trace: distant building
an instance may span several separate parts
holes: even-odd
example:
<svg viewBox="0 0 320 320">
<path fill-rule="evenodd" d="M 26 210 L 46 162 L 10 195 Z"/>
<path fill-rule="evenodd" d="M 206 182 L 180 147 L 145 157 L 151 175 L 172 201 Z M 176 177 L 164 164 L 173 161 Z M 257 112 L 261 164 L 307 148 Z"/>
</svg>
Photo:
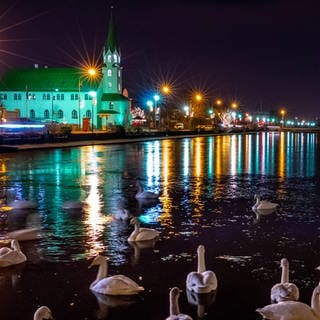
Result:
<svg viewBox="0 0 320 320">
<path fill-rule="evenodd" d="M 122 89 L 122 75 L 121 58 L 112 11 L 111 12 L 106 43 L 103 49 L 103 56 L 102 66 L 97 79 L 89 78 L 81 68 L 45 67 L 34 66 L 34 68 L 12 69 L 6 72 L 0 82 L 0 102 L 2 119 L 9 120 L 24 119 L 48 122 L 56 122 L 69 124 L 76 128 L 88 129 L 93 122 L 93 128 L 105 130 L 109 126 L 119 125 L 126 127 L 131 124 L 130 109 L 130 100 L 126 89 Z"/>
</svg>

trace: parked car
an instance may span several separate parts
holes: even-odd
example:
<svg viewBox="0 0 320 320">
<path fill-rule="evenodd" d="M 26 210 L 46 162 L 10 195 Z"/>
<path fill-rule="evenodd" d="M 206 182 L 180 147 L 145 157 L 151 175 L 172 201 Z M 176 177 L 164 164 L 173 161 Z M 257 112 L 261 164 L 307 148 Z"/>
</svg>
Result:
<svg viewBox="0 0 320 320">
<path fill-rule="evenodd" d="M 184 124 L 182 123 L 177 123 L 174 125 L 174 129 L 181 130 L 185 129 L 184 128 Z"/>
</svg>

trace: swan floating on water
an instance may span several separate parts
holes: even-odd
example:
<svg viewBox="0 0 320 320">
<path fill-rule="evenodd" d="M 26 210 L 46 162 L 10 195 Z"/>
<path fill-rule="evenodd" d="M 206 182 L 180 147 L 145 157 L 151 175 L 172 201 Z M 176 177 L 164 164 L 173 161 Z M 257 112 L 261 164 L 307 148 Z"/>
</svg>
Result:
<svg viewBox="0 0 320 320">
<path fill-rule="evenodd" d="M 38 320 L 53 319 L 51 311 L 47 306 L 41 306 L 35 311 L 33 320 Z"/>
<path fill-rule="evenodd" d="M 289 282 L 289 263 L 287 259 L 283 258 L 280 265 L 282 269 L 281 282 L 279 283 L 274 285 L 271 289 L 271 302 L 273 303 L 277 303 L 281 301 L 286 301 L 290 300 L 295 301 L 299 300 L 299 291 L 298 287 L 294 284 Z"/>
<path fill-rule="evenodd" d="M 254 198 L 256 201 L 253 207 L 251 208 L 254 210 L 259 210 L 257 211 L 265 210 L 269 210 L 276 209 L 278 205 L 277 203 L 273 203 L 269 201 L 265 200 L 261 200 L 261 196 L 259 194 L 255 194 Z"/>
<path fill-rule="evenodd" d="M 178 301 L 180 294 L 180 289 L 177 287 L 173 287 L 170 291 L 169 295 L 170 313 L 169 317 L 166 318 L 166 320 L 192 320 L 192 319 L 189 315 L 183 314 L 180 313 L 179 305 Z"/>
<path fill-rule="evenodd" d="M 136 180 L 136 185 L 138 189 L 138 190 L 135 196 L 137 200 L 138 199 L 158 199 L 160 195 L 159 193 L 155 193 L 150 191 L 144 191 L 144 190 L 140 181 L 138 180 Z"/>
<path fill-rule="evenodd" d="M 160 232 L 154 229 L 148 228 L 144 228 L 140 227 L 140 223 L 138 219 L 139 218 L 133 217 L 135 218 L 131 218 L 130 223 L 134 225 L 134 230 L 131 234 L 128 239 L 129 242 L 134 241 L 145 241 L 154 239 L 158 237 L 160 233 Z"/>
<path fill-rule="evenodd" d="M 144 291 L 144 288 L 128 277 L 121 274 L 107 277 L 107 272 L 108 266 L 106 257 L 99 255 L 94 258 L 94 259 L 90 266 L 98 265 L 99 267 L 97 275 L 96 280 L 91 283 L 90 289 L 95 292 L 107 295 L 132 295 L 137 294 L 142 291 Z"/>
<path fill-rule="evenodd" d="M 214 272 L 210 270 L 206 270 L 205 261 L 205 249 L 204 245 L 199 245 L 197 250 L 198 266 L 197 272 L 190 272 L 187 277 L 186 282 L 187 289 L 194 292 L 199 293 L 208 293 L 212 291 L 217 289 L 218 283 L 217 278 Z"/>
<path fill-rule="evenodd" d="M 256 311 L 262 315 L 263 319 L 276 320 L 320 320 L 320 302 L 319 298 L 320 292 L 320 282 L 315 288 L 312 295 L 311 302 L 311 307 L 304 303 L 297 301 L 283 301 L 265 306 L 266 307 L 256 309 Z"/>
<path fill-rule="evenodd" d="M 6 267 L 22 263 L 26 261 L 27 259 L 26 257 L 21 250 L 20 247 L 18 240 L 14 239 L 11 242 L 11 248 L 1 248 L 0 253 L 0 267 Z"/>
</svg>

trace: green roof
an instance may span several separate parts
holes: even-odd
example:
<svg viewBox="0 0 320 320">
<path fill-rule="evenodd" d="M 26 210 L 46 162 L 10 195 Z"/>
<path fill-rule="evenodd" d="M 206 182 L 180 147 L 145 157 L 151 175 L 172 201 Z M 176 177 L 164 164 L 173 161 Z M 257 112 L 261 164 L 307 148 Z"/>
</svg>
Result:
<svg viewBox="0 0 320 320">
<path fill-rule="evenodd" d="M 130 100 L 126 97 L 120 94 L 116 93 L 103 93 L 101 99 L 101 101 L 127 101 Z"/>
<path fill-rule="evenodd" d="M 26 89 L 29 91 L 51 91 L 55 90 L 64 91 L 79 91 L 79 79 L 81 83 L 81 91 L 86 90 L 96 90 L 98 86 L 98 83 L 85 78 L 81 69 L 77 68 L 54 68 L 47 67 L 43 68 L 12 69 L 7 71 L 2 78 L 0 82 L 0 91 L 25 91 Z"/>
<path fill-rule="evenodd" d="M 109 49 L 112 53 L 116 51 L 119 53 L 120 53 L 120 49 L 118 45 L 117 35 L 116 28 L 114 23 L 113 14 L 112 9 L 113 11 L 113 7 L 111 7 L 110 19 L 109 22 L 108 32 L 106 44 L 105 47 L 107 52 Z"/>
</svg>

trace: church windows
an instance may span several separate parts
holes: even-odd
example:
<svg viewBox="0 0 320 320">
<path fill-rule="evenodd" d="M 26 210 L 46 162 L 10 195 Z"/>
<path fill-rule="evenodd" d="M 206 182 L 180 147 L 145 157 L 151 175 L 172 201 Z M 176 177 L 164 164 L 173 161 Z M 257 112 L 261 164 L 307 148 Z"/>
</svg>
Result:
<svg viewBox="0 0 320 320">
<path fill-rule="evenodd" d="M 35 113 L 34 109 L 31 109 L 30 112 L 30 118 L 34 118 L 33 119 L 35 118 Z"/>
<path fill-rule="evenodd" d="M 118 84 L 118 91 L 120 92 L 121 91 L 120 84 Z"/>
<path fill-rule="evenodd" d="M 107 58 L 107 62 L 109 62 L 110 64 L 111 60 L 111 55 L 108 55 Z"/>
<path fill-rule="evenodd" d="M 18 96 L 18 100 L 21 100 L 21 94 L 19 92 Z"/>
<path fill-rule="evenodd" d="M 44 112 L 44 117 L 45 119 L 49 119 L 50 116 L 49 111 L 47 108 Z"/>
<path fill-rule="evenodd" d="M 111 77 L 112 75 L 112 70 L 108 69 L 107 73 L 108 77 Z"/>
<path fill-rule="evenodd" d="M 79 99 L 79 95 L 77 94 L 75 94 L 74 97 L 75 100 L 78 100 Z"/>
<path fill-rule="evenodd" d="M 50 94 L 47 94 L 47 100 L 50 100 Z"/>
<path fill-rule="evenodd" d="M 120 79 L 121 75 L 120 70 L 118 70 L 118 76 Z"/>
<path fill-rule="evenodd" d="M 17 95 L 18 94 L 14 93 L 14 100 L 17 100 Z"/>
<path fill-rule="evenodd" d="M 115 62 L 117 63 L 118 62 L 117 59 L 117 55 L 115 54 L 113 55 L 114 61 Z"/>
<path fill-rule="evenodd" d="M 43 94 L 43 98 L 42 96 L 43 100 L 46 100 L 46 94 Z"/>
<path fill-rule="evenodd" d="M 78 119 L 78 114 L 76 110 L 72 110 L 72 111 L 71 115 L 72 119 Z"/>
<path fill-rule="evenodd" d="M 61 119 L 63 118 L 63 112 L 60 108 L 58 111 L 58 118 Z"/>
<path fill-rule="evenodd" d="M 86 111 L 86 116 L 87 118 L 91 118 L 91 111 L 89 110 Z"/>
<path fill-rule="evenodd" d="M 111 88 L 112 87 L 112 83 L 110 82 L 108 82 L 108 88 Z"/>
<path fill-rule="evenodd" d="M 60 100 L 60 94 L 57 94 L 57 100 Z"/>
<path fill-rule="evenodd" d="M 60 96 L 61 100 L 64 100 L 64 94 L 61 94 Z"/>
<path fill-rule="evenodd" d="M 113 109 L 114 105 L 114 103 L 112 102 L 109 103 L 109 108 L 110 110 Z"/>
<path fill-rule="evenodd" d="M 7 94 L 5 94 L 7 93 L 3 94 L 3 100 L 7 100 Z"/>
<path fill-rule="evenodd" d="M 85 100 L 89 100 L 89 96 L 86 92 L 85 96 Z"/>
</svg>

